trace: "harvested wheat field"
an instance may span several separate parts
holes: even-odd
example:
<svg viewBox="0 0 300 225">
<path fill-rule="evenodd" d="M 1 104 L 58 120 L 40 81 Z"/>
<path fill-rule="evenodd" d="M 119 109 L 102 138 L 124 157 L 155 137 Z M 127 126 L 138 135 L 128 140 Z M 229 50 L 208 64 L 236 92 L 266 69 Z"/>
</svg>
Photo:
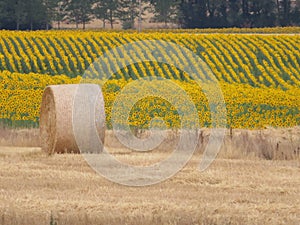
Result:
<svg viewBox="0 0 300 225">
<path fill-rule="evenodd" d="M 162 183 L 153 186 L 137 188 L 122 186 L 108 181 L 92 170 L 86 163 L 81 155 L 55 155 L 50 157 L 37 148 L 16 148 L 0 147 L 0 224 L 58 224 L 142 224 L 174 224 L 300 224 L 300 161 L 270 161 L 259 159 L 217 159 L 206 172 L 199 172 L 197 169 L 202 155 L 196 153 L 188 165 L 174 177 Z M 138 159 L 145 157 L 154 160 L 166 156 L 161 152 L 154 152 L 145 154 L 137 153 L 125 153 L 121 151 L 115 151 L 115 155 L 124 160 L 134 162 Z"/>
</svg>

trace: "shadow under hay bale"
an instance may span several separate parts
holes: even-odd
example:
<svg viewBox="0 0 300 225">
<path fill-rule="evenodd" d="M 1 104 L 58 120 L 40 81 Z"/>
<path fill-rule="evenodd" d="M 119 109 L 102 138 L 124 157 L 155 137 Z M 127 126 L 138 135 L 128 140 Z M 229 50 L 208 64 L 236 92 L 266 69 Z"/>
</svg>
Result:
<svg viewBox="0 0 300 225">
<path fill-rule="evenodd" d="M 49 154 L 58 153 L 79 153 L 83 149 L 78 147 L 78 144 L 84 145 L 87 148 L 93 150 L 93 146 L 88 146 L 94 142 L 90 140 L 92 131 L 92 129 L 96 127 L 99 139 L 104 143 L 105 129 L 105 118 L 104 101 L 100 87 L 98 85 L 88 84 L 81 84 L 79 85 L 62 85 L 50 86 L 45 89 L 42 99 L 40 121 L 40 130 L 41 146 L 43 150 Z M 98 115 L 98 120 L 95 122 L 95 115 Z M 77 133 L 73 133 L 75 129 Z M 77 125 L 76 129 L 73 128 Z"/>
</svg>

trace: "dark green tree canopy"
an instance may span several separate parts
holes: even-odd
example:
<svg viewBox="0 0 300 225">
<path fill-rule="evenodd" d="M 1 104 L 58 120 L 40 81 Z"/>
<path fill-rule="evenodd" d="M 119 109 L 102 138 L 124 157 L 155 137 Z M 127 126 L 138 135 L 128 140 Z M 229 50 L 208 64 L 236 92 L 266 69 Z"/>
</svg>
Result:
<svg viewBox="0 0 300 225">
<path fill-rule="evenodd" d="M 152 19 L 156 22 L 162 22 L 164 23 L 166 27 L 169 22 L 177 22 L 178 20 L 178 9 L 180 1 L 178 0 L 150 0 L 150 2 L 153 7 L 154 18 Z"/>
</svg>

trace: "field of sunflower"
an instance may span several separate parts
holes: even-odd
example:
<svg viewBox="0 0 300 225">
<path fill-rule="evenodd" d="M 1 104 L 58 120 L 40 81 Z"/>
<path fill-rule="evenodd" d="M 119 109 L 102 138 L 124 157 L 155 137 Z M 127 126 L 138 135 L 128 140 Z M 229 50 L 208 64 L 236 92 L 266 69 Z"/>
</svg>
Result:
<svg viewBox="0 0 300 225">
<path fill-rule="evenodd" d="M 160 40 L 172 43 L 187 48 L 202 59 L 209 67 L 218 80 L 223 93 L 227 111 L 227 121 L 228 127 L 237 128 L 261 128 L 265 126 L 288 127 L 300 125 L 300 36 L 283 34 L 279 35 L 212 34 L 151 32 L 142 34 L 121 32 L 71 31 L 58 31 L 18 32 L 0 31 L 0 120 L 5 126 L 22 127 L 37 127 L 39 119 L 39 109 L 43 90 L 47 85 L 56 84 L 70 84 L 82 82 L 82 76 L 88 67 L 108 50 L 126 44 L 144 40 Z M 115 72 L 113 76 L 109 77 L 116 67 L 115 60 L 110 60 L 104 65 L 99 65 L 109 74 L 103 74 L 101 82 L 106 102 L 107 123 L 110 127 L 111 112 L 114 101 L 120 90 L 133 80 L 140 78 L 154 76 L 170 79 L 186 91 L 197 108 L 201 126 L 211 126 L 210 111 L 206 97 L 195 81 L 179 68 L 164 63 L 150 62 L 135 63 Z M 149 126 L 150 119 L 158 116 L 163 118 L 167 126 L 174 128 L 180 127 L 180 121 L 178 113 L 168 101 L 155 97 L 150 97 L 137 103 L 131 111 L 129 121 L 131 126 L 144 128 Z M 178 52 L 165 56 L 163 43 L 157 55 L 167 61 L 173 60 L 181 64 L 198 64 L 189 58 Z M 141 42 L 132 51 L 131 57 L 135 59 L 143 58 L 145 53 L 143 49 L 150 48 Z M 117 52 L 113 57 L 122 58 L 122 52 Z M 159 81 L 153 81 L 159 91 Z M 199 78 L 205 81 L 205 76 Z"/>
</svg>

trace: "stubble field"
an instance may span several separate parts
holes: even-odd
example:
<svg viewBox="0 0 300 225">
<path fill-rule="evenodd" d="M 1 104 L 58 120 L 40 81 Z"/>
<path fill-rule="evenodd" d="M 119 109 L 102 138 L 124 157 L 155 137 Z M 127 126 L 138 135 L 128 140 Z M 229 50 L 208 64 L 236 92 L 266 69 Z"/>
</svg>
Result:
<svg viewBox="0 0 300 225">
<path fill-rule="evenodd" d="M 142 224 L 196 224 L 300 224 L 300 161 L 268 161 L 260 159 L 217 159 L 206 172 L 199 172 L 198 167 L 202 155 L 196 153 L 188 165 L 173 178 L 157 185 L 138 188 L 122 186 L 109 181 L 99 175 L 89 167 L 81 155 L 55 155 L 50 157 L 37 148 L 16 148 L 0 147 L 0 224 L 74 224 Z M 115 152 L 119 159 L 134 163 L 142 157 L 155 160 L 166 157 L 165 153 L 160 152 L 144 154 L 119 152 Z"/>
</svg>

